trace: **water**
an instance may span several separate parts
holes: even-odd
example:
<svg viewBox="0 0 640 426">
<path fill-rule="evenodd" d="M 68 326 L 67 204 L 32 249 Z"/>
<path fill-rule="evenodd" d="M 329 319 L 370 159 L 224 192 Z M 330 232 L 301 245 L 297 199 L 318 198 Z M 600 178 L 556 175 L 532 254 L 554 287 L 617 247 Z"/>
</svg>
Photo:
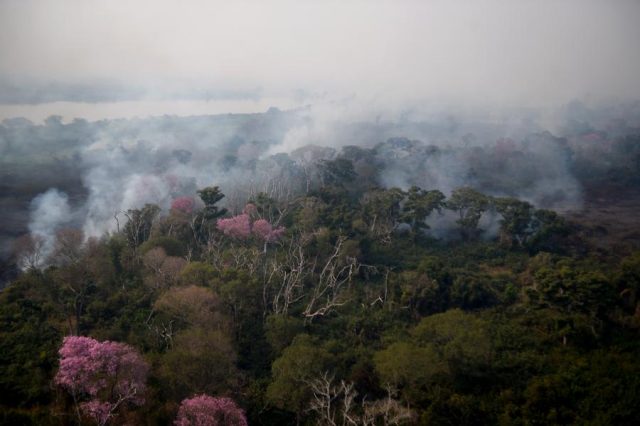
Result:
<svg viewBox="0 0 640 426">
<path fill-rule="evenodd" d="M 177 100 L 127 101 L 96 103 L 74 102 L 56 102 L 37 104 L 24 104 L 14 105 L 0 104 L 0 120 L 19 117 L 23 117 L 35 123 L 41 123 L 45 119 L 53 115 L 62 116 L 65 123 L 69 122 L 76 118 L 81 118 L 90 121 L 95 121 L 105 119 L 132 118 L 144 118 L 152 116 L 171 115 L 183 116 L 198 115 L 210 115 L 232 113 L 262 113 L 273 107 L 285 110 L 303 106 L 299 103 L 289 98 L 262 98 L 253 100 L 241 99 L 215 100 L 208 101 L 198 100 Z"/>
</svg>

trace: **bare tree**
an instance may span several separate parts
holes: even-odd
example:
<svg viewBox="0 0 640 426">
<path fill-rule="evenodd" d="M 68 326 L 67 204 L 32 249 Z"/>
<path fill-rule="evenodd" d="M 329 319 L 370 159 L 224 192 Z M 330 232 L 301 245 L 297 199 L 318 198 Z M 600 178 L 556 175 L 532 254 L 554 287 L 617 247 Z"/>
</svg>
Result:
<svg viewBox="0 0 640 426">
<path fill-rule="evenodd" d="M 203 241 L 201 242 L 203 251 L 202 256 L 206 261 L 219 271 L 223 271 L 224 267 L 222 254 L 223 248 L 223 240 L 220 234 L 214 231 L 213 227 L 207 227 L 203 237 Z M 195 236 L 198 233 L 195 221 L 192 221 L 192 228 Z"/>
<path fill-rule="evenodd" d="M 393 269 L 386 266 L 383 269 L 384 278 L 383 283 L 383 287 L 379 293 L 376 289 L 365 290 L 366 294 L 366 300 L 374 299 L 369 303 L 370 306 L 374 306 L 379 303 L 381 307 L 384 307 L 387 300 L 388 295 L 389 275 Z M 377 273 L 382 273 L 378 268 L 371 266 L 370 269 Z"/>
<path fill-rule="evenodd" d="M 266 308 L 270 303 L 273 313 L 278 314 L 286 314 L 290 306 L 304 298 L 304 285 L 305 279 L 311 275 L 314 271 L 317 259 L 310 259 L 305 253 L 304 247 L 309 243 L 310 236 L 305 233 L 290 239 L 284 262 L 279 262 L 277 258 L 271 259 L 268 266 L 268 271 L 265 277 L 265 283 L 263 287 L 263 301 Z M 269 292 L 273 286 L 273 292 Z"/>
<path fill-rule="evenodd" d="M 387 386 L 387 398 L 370 402 L 363 401 L 362 405 L 363 413 L 360 424 L 364 426 L 373 426 L 377 425 L 390 426 L 400 425 L 413 422 L 415 419 L 415 413 L 409 408 L 401 404 L 398 400 L 394 399 L 396 391 Z"/>
<path fill-rule="evenodd" d="M 16 239 L 13 244 L 13 251 L 16 259 L 16 263 L 21 270 L 32 270 L 40 268 L 44 262 L 45 240 L 43 237 L 37 234 L 26 234 Z"/>
<path fill-rule="evenodd" d="M 357 395 L 353 383 L 348 383 L 343 380 L 334 385 L 334 376 L 325 371 L 320 377 L 308 382 L 313 394 L 309 409 L 317 415 L 317 424 L 331 426 L 335 426 L 358 425 L 360 419 L 354 411 L 356 406 L 354 402 Z"/>
<path fill-rule="evenodd" d="M 126 216 L 127 220 L 123 230 L 129 244 L 134 250 L 151 236 L 151 230 L 157 217 L 160 212 L 160 208 L 156 205 L 152 204 L 147 204 L 141 209 L 131 209 L 122 213 Z"/>
<path fill-rule="evenodd" d="M 336 383 L 333 375 L 325 372 L 319 377 L 307 382 L 313 394 L 313 398 L 310 403 L 309 410 L 317 415 L 316 424 L 330 426 L 374 426 L 378 425 L 389 426 L 395 426 L 413 422 L 415 418 L 413 411 L 403 405 L 394 398 L 396 392 L 387 387 L 387 397 L 383 399 L 369 402 L 363 399 L 358 403 L 356 399 L 358 395 L 354 388 L 354 384 L 343 380 Z"/>
<path fill-rule="evenodd" d="M 58 265 L 66 265 L 78 263 L 82 259 L 84 248 L 84 233 L 78 229 L 63 229 L 56 232 L 56 238 L 51 259 Z"/>
<path fill-rule="evenodd" d="M 175 320 L 161 321 L 155 319 L 153 315 L 155 311 L 152 311 L 148 317 L 146 323 L 147 328 L 155 335 L 159 338 L 162 343 L 166 348 L 171 349 L 173 345 L 173 340 L 175 333 L 173 325 Z"/>
<path fill-rule="evenodd" d="M 254 247 L 248 247 L 238 246 L 232 248 L 229 252 L 232 267 L 245 271 L 252 277 L 256 275 L 258 269 L 262 263 L 262 251 L 257 249 Z"/>
<path fill-rule="evenodd" d="M 319 275 L 318 280 L 311 293 L 310 298 L 303 313 L 306 321 L 311 321 L 318 316 L 323 316 L 330 312 L 337 307 L 342 305 L 346 302 L 342 296 L 345 285 L 349 285 L 354 274 L 358 272 L 360 265 L 356 258 L 347 256 L 343 258 L 341 255 L 341 250 L 343 245 L 347 238 L 341 235 L 335 244 L 333 252 L 325 262 Z"/>
</svg>

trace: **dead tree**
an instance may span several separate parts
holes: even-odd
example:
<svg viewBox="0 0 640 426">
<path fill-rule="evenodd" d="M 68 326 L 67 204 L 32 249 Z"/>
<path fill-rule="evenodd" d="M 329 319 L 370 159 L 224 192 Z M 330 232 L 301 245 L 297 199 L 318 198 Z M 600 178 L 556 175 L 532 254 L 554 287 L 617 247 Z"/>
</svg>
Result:
<svg viewBox="0 0 640 426">
<path fill-rule="evenodd" d="M 334 385 L 334 376 L 325 371 L 320 377 L 308 382 L 313 395 L 309 408 L 309 410 L 317 414 L 317 423 L 322 425 L 335 426 L 360 425 L 360 417 L 353 412 L 356 406 L 355 401 L 357 394 L 352 383 L 348 383 L 343 380 Z"/>
<path fill-rule="evenodd" d="M 364 426 L 373 426 L 377 425 L 390 426 L 395 426 L 415 422 L 415 413 L 409 408 L 401 404 L 398 400 L 394 399 L 396 391 L 387 386 L 387 398 L 370 402 L 362 401 L 362 408 L 363 414 L 360 420 L 360 424 Z"/>
<path fill-rule="evenodd" d="M 79 262 L 83 256 L 84 244 L 85 240 L 83 232 L 78 229 L 63 229 L 56 232 L 56 239 L 53 249 L 52 258 L 55 263 L 61 266 L 64 265 L 75 264 Z"/>
<path fill-rule="evenodd" d="M 309 406 L 309 411 L 316 414 L 316 424 L 330 426 L 374 426 L 378 425 L 389 426 L 396 426 L 415 422 L 415 416 L 413 411 L 395 399 L 395 391 L 388 387 L 386 398 L 369 402 L 365 398 L 357 400 L 358 395 L 354 388 L 354 384 L 346 381 L 334 382 L 334 376 L 326 372 L 319 377 L 306 383 L 314 394 Z"/>
<path fill-rule="evenodd" d="M 310 259 L 306 256 L 304 248 L 310 239 L 309 236 L 303 234 L 296 238 L 291 238 L 284 262 L 280 262 L 275 258 L 269 262 L 268 273 L 265 277 L 265 283 L 263 286 L 263 301 L 266 307 L 270 305 L 272 313 L 279 314 L 286 314 L 290 306 L 304 298 L 304 285 L 305 281 L 314 271 L 317 259 Z"/>
<path fill-rule="evenodd" d="M 360 265 L 355 257 L 341 257 L 341 249 L 347 237 L 340 236 L 337 241 L 332 253 L 326 261 L 319 275 L 318 280 L 311 292 L 310 298 L 304 311 L 305 321 L 313 321 L 314 318 L 325 315 L 346 302 L 342 297 L 344 288 L 350 284 L 354 274 L 358 272 Z"/>
<path fill-rule="evenodd" d="M 262 262 L 261 254 L 262 254 L 261 250 L 252 247 L 250 248 L 239 246 L 233 247 L 229 251 L 231 266 L 237 269 L 245 271 L 253 278 L 256 274 L 258 269 Z"/>
<path fill-rule="evenodd" d="M 25 271 L 30 270 L 36 270 L 40 268 L 45 260 L 45 248 L 46 242 L 45 238 L 38 234 L 28 234 L 20 237 L 15 240 L 13 246 L 14 255 L 16 259 L 16 263 L 20 269 Z"/>
</svg>

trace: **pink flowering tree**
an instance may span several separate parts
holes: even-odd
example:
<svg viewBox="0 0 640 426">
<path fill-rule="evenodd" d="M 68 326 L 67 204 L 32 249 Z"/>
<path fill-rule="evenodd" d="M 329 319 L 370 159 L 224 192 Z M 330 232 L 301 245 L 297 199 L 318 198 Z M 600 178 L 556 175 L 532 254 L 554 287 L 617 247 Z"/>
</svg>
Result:
<svg viewBox="0 0 640 426">
<path fill-rule="evenodd" d="M 230 218 L 217 219 L 217 228 L 226 235 L 238 239 L 245 239 L 250 236 L 251 230 L 250 216 L 244 213 Z"/>
<path fill-rule="evenodd" d="M 195 205 L 195 201 L 192 197 L 184 196 L 176 198 L 172 201 L 171 208 L 173 210 L 182 212 L 188 214 L 192 213 L 194 209 Z"/>
<path fill-rule="evenodd" d="M 204 394 L 183 400 L 179 409 L 177 417 L 174 423 L 175 426 L 247 426 L 248 424 L 243 410 L 238 407 L 233 400 L 223 397 L 216 398 Z"/>
<path fill-rule="evenodd" d="M 253 224 L 252 230 L 254 235 L 266 243 L 270 243 L 278 241 L 283 235 L 285 231 L 285 227 L 280 227 L 274 228 L 267 220 L 263 219 L 257 219 Z"/>
<path fill-rule="evenodd" d="M 229 218 L 219 219 L 217 222 L 217 228 L 226 235 L 238 239 L 248 239 L 252 234 L 260 240 L 264 242 L 264 248 L 266 252 L 267 243 L 273 243 L 279 240 L 284 235 L 285 227 L 274 227 L 269 221 L 262 219 L 252 220 L 257 214 L 257 210 L 254 204 L 247 204 L 243 210 L 242 214 Z"/>
<path fill-rule="evenodd" d="M 105 425 L 113 418 L 118 409 L 126 405 L 140 406 L 144 403 L 145 384 L 149 368 L 148 364 L 144 360 L 131 346 L 121 343 L 109 341 L 100 342 L 92 338 L 79 336 L 66 336 L 59 351 L 60 359 L 60 367 L 54 379 L 55 383 L 69 392 L 73 397 L 79 419 L 84 415 L 91 418 L 99 425 Z"/>
</svg>

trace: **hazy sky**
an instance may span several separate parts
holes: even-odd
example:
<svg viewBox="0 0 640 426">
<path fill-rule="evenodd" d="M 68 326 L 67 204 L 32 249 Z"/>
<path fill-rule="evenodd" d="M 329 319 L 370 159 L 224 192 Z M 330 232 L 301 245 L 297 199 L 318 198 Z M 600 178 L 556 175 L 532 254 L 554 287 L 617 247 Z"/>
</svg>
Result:
<svg viewBox="0 0 640 426">
<path fill-rule="evenodd" d="M 535 105 L 565 102 L 573 98 L 640 97 L 640 1 L 625 0 L 485 1 L 374 1 L 182 1 L 0 0 L 0 80 L 13 90 L 47 91 L 54 82 L 58 91 L 46 98 L 64 98 L 65 91 L 121 87 L 143 87 L 161 92 L 172 91 L 177 96 L 191 97 L 203 88 L 224 93 L 259 90 L 262 96 L 290 96 L 303 93 L 395 100 L 443 99 L 483 104 Z M 133 97 L 142 95 L 132 89 Z"/>
</svg>

